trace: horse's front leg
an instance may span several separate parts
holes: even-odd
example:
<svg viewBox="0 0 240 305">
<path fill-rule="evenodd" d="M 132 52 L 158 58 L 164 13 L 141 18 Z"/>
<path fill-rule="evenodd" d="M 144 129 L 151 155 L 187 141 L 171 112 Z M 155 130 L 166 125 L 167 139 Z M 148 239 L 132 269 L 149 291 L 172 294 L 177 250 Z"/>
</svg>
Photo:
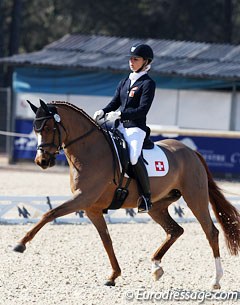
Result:
<svg viewBox="0 0 240 305">
<path fill-rule="evenodd" d="M 92 222 L 96 228 L 100 236 L 110 261 L 112 268 L 112 273 L 105 284 L 105 285 L 110 286 L 115 286 L 115 279 L 121 275 L 121 270 L 120 268 L 116 257 L 114 251 L 111 238 L 107 227 L 106 222 L 101 211 L 95 212 L 97 211 L 86 211 L 86 213 L 89 218 Z"/>
<path fill-rule="evenodd" d="M 41 228 L 47 223 L 52 221 L 57 218 L 74 212 L 80 209 L 83 209 L 84 209 L 84 206 L 80 205 L 82 206 L 79 208 L 79 199 L 80 198 L 76 197 L 67 201 L 61 205 L 49 211 L 43 215 L 41 220 L 29 231 L 26 234 L 13 249 L 14 251 L 22 253 L 25 251 L 26 247 L 26 243 L 33 239 L 34 237 Z"/>
</svg>

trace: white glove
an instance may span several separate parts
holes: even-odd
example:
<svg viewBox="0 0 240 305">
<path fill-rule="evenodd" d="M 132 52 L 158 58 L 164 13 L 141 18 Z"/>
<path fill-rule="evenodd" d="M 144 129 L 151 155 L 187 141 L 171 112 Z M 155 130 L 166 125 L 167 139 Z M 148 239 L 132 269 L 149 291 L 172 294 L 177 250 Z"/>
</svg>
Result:
<svg viewBox="0 0 240 305">
<path fill-rule="evenodd" d="M 104 112 L 101 108 L 101 110 L 96 111 L 93 116 L 93 118 L 96 122 L 97 121 L 103 118 L 104 114 Z"/>
<path fill-rule="evenodd" d="M 106 114 L 106 116 L 107 120 L 112 121 L 117 121 L 115 120 L 120 119 L 121 115 L 121 112 L 120 111 L 116 111 L 116 112 L 113 111 Z"/>
</svg>

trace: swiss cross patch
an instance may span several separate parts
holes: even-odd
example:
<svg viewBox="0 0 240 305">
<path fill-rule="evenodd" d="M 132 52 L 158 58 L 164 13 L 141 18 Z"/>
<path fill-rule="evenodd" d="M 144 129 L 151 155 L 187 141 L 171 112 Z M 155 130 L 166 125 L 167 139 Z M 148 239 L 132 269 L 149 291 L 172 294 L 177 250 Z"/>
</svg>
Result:
<svg viewBox="0 0 240 305">
<path fill-rule="evenodd" d="M 155 167 L 156 171 L 165 171 L 164 162 L 162 161 L 155 161 Z"/>
</svg>

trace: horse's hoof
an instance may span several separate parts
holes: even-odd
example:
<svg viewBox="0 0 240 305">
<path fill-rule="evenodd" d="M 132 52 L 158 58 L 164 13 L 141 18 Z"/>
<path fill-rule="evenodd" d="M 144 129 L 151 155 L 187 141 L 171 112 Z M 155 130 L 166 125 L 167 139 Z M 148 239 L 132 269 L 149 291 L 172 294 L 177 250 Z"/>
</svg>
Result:
<svg viewBox="0 0 240 305">
<path fill-rule="evenodd" d="M 25 251 L 26 247 L 24 244 L 18 244 L 12 249 L 16 252 L 23 253 Z"/>
<path fill-rule="evenodd" d="M 109 279 L 106 283 L 105 281 L 105 286 L 115 286 L 115 282 L 110 280 Z"/>
<path fill-rule="evenodd" d="M 164 273 L 163 268 L 161 267 L 159 268 L 154 270 L 154 272 L 152 274 L 155 281 L 157 281 L 161 278 Z"/>
</svg>

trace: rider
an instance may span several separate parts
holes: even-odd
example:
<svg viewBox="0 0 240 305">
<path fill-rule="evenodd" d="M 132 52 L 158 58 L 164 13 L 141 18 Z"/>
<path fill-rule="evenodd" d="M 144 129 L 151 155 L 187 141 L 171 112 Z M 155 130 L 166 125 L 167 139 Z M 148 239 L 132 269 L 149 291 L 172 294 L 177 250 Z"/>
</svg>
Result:
<svg viewBox="0 0 240 305">
<path fill-rule="evenodd" d="M 151 63 L 154 57 L 152 48 L 146 44 L 137 44 L 130 49 L 129 60 L 129 66 L 132 72 L 128 77 L 120 81 L 112 101 L 104 108 L 95 112 L 93 118 L 96 120 L 102 119 L 106 114 L 106 118 L 112 121 L 119 119 L 120 121 L 118 128 L 123 135 L 128 145 L 130 153 L 130 159 L 137 181 L 140 194 L 141 195 L 138 206 L 138 212 L 148 212 L 152 206 L 149 180 L 147 171 L 141 155 L 142 146 L 147 132 L 146 117 L 153 100 L 155 92 L 155 83 L 147 74 L 151 67 Z"/>
</svg>

